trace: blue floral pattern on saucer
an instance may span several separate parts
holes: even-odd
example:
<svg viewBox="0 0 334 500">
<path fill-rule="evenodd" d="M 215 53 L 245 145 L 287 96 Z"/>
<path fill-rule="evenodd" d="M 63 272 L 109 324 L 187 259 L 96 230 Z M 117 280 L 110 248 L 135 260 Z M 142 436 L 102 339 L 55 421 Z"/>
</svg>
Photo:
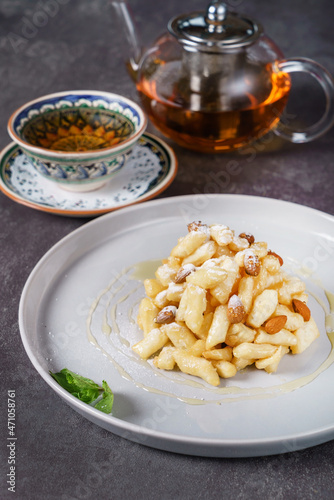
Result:
<svg viewBox="0 0 334 500">
<path fill-rule="evenodd" d="M 125 206 L 152 198 L 156 196 L 168 187 L 175 177 L 177 170 L 177 162 L 173 150 L 163 141 L 147 133 L 141 137 L 133 148 L 124 167 L 114 175 L 113 179 L 96 191 L 82 192 L 69 192 L 56 185 L 39 174 L 19 147 L 13 143 L 6 147 L 0 158 L 0 187 L 6 195 L 18 202 L 40 210 L 62 215 L 77 216 L 93 216 L 108 212 Z"/>
</svg>

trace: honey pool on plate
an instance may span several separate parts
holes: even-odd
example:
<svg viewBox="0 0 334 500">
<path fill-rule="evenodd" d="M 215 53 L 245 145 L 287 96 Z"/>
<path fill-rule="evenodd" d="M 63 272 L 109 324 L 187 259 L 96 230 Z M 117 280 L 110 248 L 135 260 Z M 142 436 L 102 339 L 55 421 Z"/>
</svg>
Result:
<svg viewBox="0 0 334 500">
<path fill-rule="evenodd" d="M 91 304 L 86 323 L 87 340 L 106 356 L 123 378 L 127 379 L 143 390 L 176 399 L 190 405 L 198 405 L 230 403 L 252 399 L 274 398 L 283 394 L 292 392 L 309 384 L 334 363 L 334 334 L 332 321 L 334 302 L 334 296 L 322 287 L 316 278 L 308 276 L 308 291 L 312 305 L 312 309 L 321 320 L 322 324 L 326 323 L 326 338 L 321 339 L 326 345 L 326 354 L 322 357 L 310 355 L 307 363 L 301 363 L 295 358 L 287 356 L 282 362 L 284 370 L 279 373 L 264 377 L 261 371 L 248 366 L 247 371 L 234 379 L 225 379 L 223 384 L 217 387 L 210 386 L 203 381 L 177 371 L 166 371 L 157 369 L 151 360 L 143 360 L 134 354 L 131 346 L 141 338 L 141 333 L 137 325 L 137 317 L 139 304 L 145 293 L 143 282 L 146 277 L 155 277 L 155 271 L 161 262 L 160 260 L 141 261 L 132 266 L 122 269 L 100 293 Z M 292 274 L 300 274 L 299 263 L 289 260 L 285 263 Z"/>
<path fill-rule="evenodd" d="M 22 136 L 25 141 L 32 145 L 52 150 L 74 152 L 87 151 L 107 148 L 117 144 L 127 139 L 134 132 L 134 125 L 125 117 L 116 112 L 107 110 L 80 107 L 73 109 L 66 109 L 52 110 L 29 121 L 24 127 L 22 131 Z"/>
</svg>

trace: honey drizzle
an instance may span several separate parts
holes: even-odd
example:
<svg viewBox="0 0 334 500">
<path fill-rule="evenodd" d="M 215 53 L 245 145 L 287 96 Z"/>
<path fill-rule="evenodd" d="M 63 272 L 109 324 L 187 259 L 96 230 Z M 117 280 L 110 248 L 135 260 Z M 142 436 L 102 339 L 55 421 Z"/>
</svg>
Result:
<svg viewBox="0 0 334 500">
<path fill-rule="evenodd" d="M 331 344 L 331 350 L 327 358 L 312 374 L 270 388 L 256 387 L 244 389 L 236 386 L 213 388 L 198 382 L 178 377 L 175 371 L 173 379 L 165 375 L 164 371 L 155 369 L 147 361 L 139 359 L 135 356 L 126 355 L 130 360 L 153 370 L 159 376 L 181 384 L 205 390 L 206 393 L 212 393 L 226 396 L 230 394 L 239 397 L 227 397 L 217 400 L 184 397 L 149 386 L 135 380 L 98 342 L 91 330 L 92 318 L 104 295 L 110 292 L 117 281 L 132 270 L 128 278 L 138 282 L 154 275 L 154 271 L 161 261 L 143 261 L 142 263 L 124 269 L 98 296 L 92 304 L 86 322 L 88 340 L 111 361 L 121 376 L 127 380 L 132 382 L 135 386 L 148 392 L 171 397 L 191 405 L 217 404 L 254 399 L 265 399 L 274 397 L 280 394 L 289 393 L 310 383 L 330 366 L 334 361 L 334 293 L 324 290 L 328 301 L 329 307 L 318 296 L 309 292 L 317 301 L 324 311 L 325 315 L 325 322 L 327 335 Z M 124 282 L 117 289 L 112 292 L 104 308 L 102 319 L 102 332 L 109 336 L 112 345 L 118 352 L 122 352 L 113 344 L 111 334 L 115 334 L 123 346 L 130 347 L 129 341 L 121 335 L 119 326 L 117 322 L 117 307 L 126 300 L 142 286 L 141 284 L 123 296 L 111 305 L 112 300 L 124 287 Z M 135 323 L 133 316 L 135 304 L 128 309 L 128 319 L 131 324 Z M 108 313 L 110 306 L 110 322 L 108 322 Z"/>
</svg>

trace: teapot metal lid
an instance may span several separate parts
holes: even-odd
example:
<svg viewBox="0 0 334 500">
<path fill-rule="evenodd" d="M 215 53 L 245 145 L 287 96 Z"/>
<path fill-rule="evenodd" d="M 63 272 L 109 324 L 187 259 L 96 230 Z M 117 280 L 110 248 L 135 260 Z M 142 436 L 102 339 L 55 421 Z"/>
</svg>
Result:
<svg viewBox="0 0 334 500">
<path fill-rule="evenodd" d="M 177 38 L 184 45 L 190 49 L 212 52 L 222 52 L 227 49 L 244 47 L 253 43 L 260 35 L 263 31 L 262 26 L 256 22 L 234 12 L 229 12 L 225 3 L 215 0 L 209 4 L 206 12 L 194 12 L 190 14 L 176 16 L 169 21 L 168 28 L 169 32 Z"/>
</svg>

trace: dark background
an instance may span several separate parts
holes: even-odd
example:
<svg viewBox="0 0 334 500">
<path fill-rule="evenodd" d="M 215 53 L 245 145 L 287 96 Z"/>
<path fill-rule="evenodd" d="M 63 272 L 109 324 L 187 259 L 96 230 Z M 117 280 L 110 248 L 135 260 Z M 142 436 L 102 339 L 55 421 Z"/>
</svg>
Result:
<svg viewBox="0 0 334 500">
<path fill-rule="evenodd" d="M 18 305 L 23 286 L 35 264 L 54 243 L 89 220 L 62 217 L 34 210 L 15 203 L 0 193 L 0 285 L 1 435 L 1 463 L 0 498 L 12 498 L 7 488 L 5 475 L 8 471 L 6 443 L 7 429 L 7 389 L 15 389 L 17 404 L 17 466 L 16 499 L 55 499 L 200 498 L 249 499 L 261 497 L 268 499 L 293 499 L 334 498 L 334 441 L 309 449 L 277 456 L 249 459 L 214 459 L 183 456 L 147 448 L 111 434 L 87 421 L 71 409 L 45 384 L 28 359 L 20 340 L 17 318 Z M 123 63 L 128 54 L 125 39 L 108 0 L 51 0 L 59 8 L 50 12 L 45 25 L 28 30 L 29 23 L 48 7 L 48 0 L 0 0 L 0 149 L 10 142 L 6 129 L 8 117 L 18 107 L 27 101 L 48 93 L 73 89 L 92 89 L 116 92 L 137 100 L 135 89 Z M 334 128 L 325 135 L 309 144 L 295 145 L 275 140 L 264 150 L 260 142 L 254 160 L 250 154 L 205 155 L 187 151 L 173 144 L 179 163 L 179 171 L 175 181 L 160 197 L 201 193 L 208 180 L 208 164 L 211 172 L 223 171 L 228 161 L 237 156 L 242 168 L 225 192 L 263 196 L 291 201 L 334 214 Z M 259 20 L 287 57 L 303 56 L 315 59 L 334 74 L 334 3 L 329 0 L 282 0 L 278 2 L 263 0 L 230 0 L 230 6 Z M 202 0 L 129 0 L 144 45 L 163 32 L 169 18 L 175 14 L 205 8 L 207 3 Z M 298 115 L 299 122 L 312 123 L 319 117 L 324 105 L 321 93 L 309 78 L 294 77 L 288 112 Z M 150 125 L 148 130 L 159 136 L 158 132 Z"/>
</svg>

